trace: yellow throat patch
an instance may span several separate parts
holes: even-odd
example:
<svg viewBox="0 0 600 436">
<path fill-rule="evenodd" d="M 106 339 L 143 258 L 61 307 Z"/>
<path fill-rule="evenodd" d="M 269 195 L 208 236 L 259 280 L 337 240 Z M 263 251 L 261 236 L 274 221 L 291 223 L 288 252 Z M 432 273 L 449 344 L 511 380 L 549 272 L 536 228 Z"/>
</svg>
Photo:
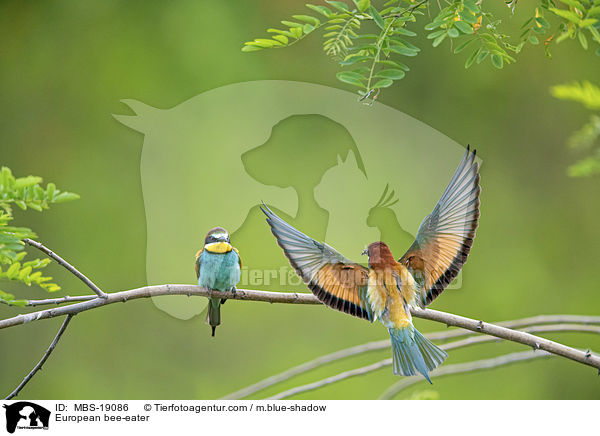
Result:
<svg viewBox="0 0 600 436">
<path fill-rule="evenodd" d="M 229 243 L 225 242 L 216 242 L 209 244 L 205 245 L 204 249 L 211 253 L 220 254 L 231 252 L 233 248 Z"/>
</svg>

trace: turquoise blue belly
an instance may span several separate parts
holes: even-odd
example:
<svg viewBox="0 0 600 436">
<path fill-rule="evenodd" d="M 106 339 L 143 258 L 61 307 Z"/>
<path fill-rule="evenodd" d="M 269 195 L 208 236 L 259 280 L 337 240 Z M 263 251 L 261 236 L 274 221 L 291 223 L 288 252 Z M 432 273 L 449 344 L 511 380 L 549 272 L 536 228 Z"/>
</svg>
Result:
<svg viewBox="0 0 600 436">
<path fill-rule="evenodd" d="M 201 260 L 198 284 L 201 286 L 222 291 L 228 291 L 240 281 L 241 272 L 239 265 L 239 257 L 235 251 L 221 254 L 211 253 L 205 250 L 201 254 L 200 262 Z"/>
</svg>

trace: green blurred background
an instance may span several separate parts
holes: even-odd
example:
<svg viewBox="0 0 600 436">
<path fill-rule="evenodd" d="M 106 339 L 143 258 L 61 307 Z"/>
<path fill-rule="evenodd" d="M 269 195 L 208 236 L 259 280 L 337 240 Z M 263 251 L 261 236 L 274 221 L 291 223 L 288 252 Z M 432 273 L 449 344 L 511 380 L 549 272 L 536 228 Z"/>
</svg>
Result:
<svg viewBox="0 0 600 436">
<path fill-rule="evenodd" d="M 35 2 L 1 1 L 0 6 L 0 164 L 9 166 L 17 176 L 37 174 L 65 189 L 79 193 L 82 199 L 43 213 L 16 213 L 16 223 L 32 227 L 43 241 L 83 271 L 108 292 L 145 285 L 146 221 L 140 181 L 140 157 L 144 136 L 119 124 L 110 114 L 128 112 L 119 100 L 130 97 L 160 108 L 170 108 L 202 92 L 227 84 L 260 79 L 296 80 L 343 88 L 335 79 L 336 65 L 321 53 L 320 40 L 316 35 L 286 50 L 240 53 L 241 44 L 293 14 L 303 12 L 303 1 L 255 2 L 157 1 Z M 411 70 L 404 80 L 381 94 L 379 101 L 417 118 L 461 144 L 476 144 L 482 159 L 482 216 L 475 245 L 464 273 L 462 289 L 445 293 L 432 308 L 491 321 L 554 313 L 599 314 L 600 179 L 569 179 L 564 169 L 577 158 L 564 146 L 568 135 L 588 119 L 585 108 L 550 97 L 550 85 L 599 77 L 599 58 L 568 42 L 553 48 L 554 60 L 547 60 L 541 47 L 526 47 L 518 62 L 499 71 L 486 63 L 464 71 L 464 56 L 453 56 L 447 48 L 435 49 L 424 39 L 417 42 L 423 53 L 410 61 Z M 386 330 L 322 307 L 228 302 L 217 339 L 211 339 L 201 316 L 184 322 L 158 310 L 149 299 L 92 310 L 76 317 L 49 362 L 21 394 L 22 398 L 75 399 L 216 398 L 320 355 L 387 336 Z M 417 385 L 399 396 L 406 399 L 427 389 L 442 399 L 600 399 L 600 378 L 593 369 L 558 357 L 478 373 L 438 379 L 433 386 Z M 62 321 L 53 319 L 0 331 L 0 390 L 7 395 L 39 359 Z M 296 397 L 302 399 L 370 399 L 397 380 L 389 368 Z M 330 365 L 263 392 L 261 396 L 387 357 L 389 349 Z M 515 344 L 494 343 L 451 352 L 449 364 L 525 349 Z M 591 335 L 568 333 L 547 336 L 573 346 L 600 351 L 600 338 Z M 245 256 L 258 256 L 267 233 L 263 228 L 254 235 L 243 233 L 238 244 Z M 60 295 L 86 293 L 80 282 L 53 264 L 49 271 L 64 288 Z M 4 286 L 20 297 L 45 298 L 44 292 L 33 288 Z M 424 332 L 440 329 L 439 325 L 417 319 L 417 327 Z M 24 310 L 0 305 L 0 318 L 12 316 Z M 524 19 L 508 20 L 509 29 L 516 30 Z M 499 16 L 509 13 L 500 3 Z"/>
</svg>

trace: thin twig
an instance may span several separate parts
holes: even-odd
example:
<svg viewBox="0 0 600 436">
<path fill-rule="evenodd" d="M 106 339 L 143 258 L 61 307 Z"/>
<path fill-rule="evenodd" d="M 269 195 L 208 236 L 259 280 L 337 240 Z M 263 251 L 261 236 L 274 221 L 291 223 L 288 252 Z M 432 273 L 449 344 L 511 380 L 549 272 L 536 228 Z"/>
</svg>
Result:
<svg viewBox="0 0 600 436">
<path fill-rule="evenodd" d="M 87 295 L 85 296 L 66 296 L 58 298 L 38 300 L 26 300 L 25 306 L 30 307 L 45 305 L 57 305 L 71 303 L 93 300 L 98 297 L 95 295 Z"/>
<path fill-rule="evenodd" d="M 213 291 L 194 285 L 169 285 L 162 285 L 150 286 L 108 294 L 106 299 L 97 298 L 92 300 L 55 308 L 20 315 L 0 321 L 0 329 L 58 316 L 78 313 L 117 302 L 125 302 L 129 300 L 165 295 L 197 295 L 207 297 L 216 297 L 237 300 L 259 301 L 273 303 L 304 304 L 323 304 L 313 295 L 304 293 L 283 293 L 240 289 L 235 292 L 225 292 Z M 590 352 L 585 352 L 545 339 L 526 333 L 448 313 L 427 309 L 412 308 L 411 312 L 413 316 L 443 323 L 449 326 L 461 327 L 479 333 L 483 333 L 551 352 L 581 363 L 600 369 L 600 357 Z"/>
<path fill-rule="evenodd" d="M 55 348 L 62 335 L 66 329 L 74 315 L 68 314 L 65 319 L 57 333 L 52 342 L 40 360 L 31 371 L 23 380 L 12 393 L 9 394 L 4 400 L 9 400 L 15 397 L 33 377 L 40 369 L 41 371 L 43 365 L 46 361 Z"/>
<path fill-rule="evenodd" d="M 341 350 L 320 357 L 289 369 L 285 371 L 262 380 L 254 384 L 225 396 L 220 399 L 227 400 L 241 399 L 272 386 L 331 362 L 355 355 L 371 351 L 389 347 L 390 340 L 371 342 Z"/>
<path fill-rule="evenodd" d="M 268 398 L 269 399 L 281 399 L 304 392 L 313 390 L 353 377 L 361 375 L 365 375 L 384 367 L 391 366 L 392 362 L 392 358 L 388 358 L 373 364 L 347 371 L 307 384 L 295 387 Z M 439 347 L 447 351 L 488 342 L 497 341 L 501 339 L 491 336 L 474 336 L 442 345 Z M 531 327 L 531 329 L 540 329 L 546 332 L 561 331 L 582 331 L 587 332 L 600 333 L 600 327 L 591 326 L 565 325 L 560 325 L 552 327 L 546 326 Z M 410 378 L 418 381 L 424 378 L 416 376 Z M 432 370 L 431 374 L 434 376 L 438 373 Z M 572 326 L 575 330 L 569 330 Z"/>
<path fill-rule="evenodd" d="M 431 374 L 437 378 L 453 374 L 485 370 L 514 363 L 540 358 L 554 357 L 551 353 L 543 352 L 526 351 L 524 352 L 517 352 L 492 358 L 458 364 L 447 365 L 435 369 Z M 379 399 L 391 399 L 401 391 L 415 384 L 422 382 L 425 379 L 414 377 L 403 379 L 391 386 L 381 395 Z"/>
<path fill-rule="evenodd" d="M 269 377 L 247 387 L 227 395 L 221 399 L 227 400 L 241 399 L 304 373 L 335 361 L 365 353 L 390 348 L 390 340 L 383 340 L 370 342 L 344 349 L 325 355 L 291 368 L 278 374 Z M 556 332 L 590 332 L 600 334 L 600 326 L 586 325 L 592 317 L 580 317 L 584 324 L 533 325 L 523 330 L 529 333 Z M 477 336 L 461 341 L 452 342 L 452 348 L 456 348 L 482 342 L 498 341 L 502 339 L 488 336 Z M 560 323 L 566 316 L 572 321 L 578 320 L 576 316 L 550 315 L 541 317 L 528 318 L 521 320 L 509 321 L 510 323 L 519 324 L 526 321 L 543 323 L 550 319 L 557 319 Z M 450 333 L 455 333 L 457 330 L 428 333 L 424 335 L 431 340 L 442 340 L 448 338 Z M 596 321 L 600 324 L 600 316 Z M 472 334 L 472 332 L 466 331 L 467 333 Z"/>
<path fill-rule="evenodd" d="M 308 384 L 295 387 L 267 398 L 270 400 L 277 400 L 282 399 L 301 393 L 317 389 L 349 378 L 367 374 L 377 370 L 392 365 L 392 360 L 390 357 L 389 359 L 385 359 L 366 366 L 346 371 L 324 379 Z"/>
<path fill-rule="evenodd" d="M 54 260 L 70 272 L 77 277 L 91 289 L 101 298 L 105 299 L 109 296 L 104 292 L 88 278 L 65 260 L 49 249 L 42 244 L 29 238 L 24 238 L 23 242 L 38 249 Z"/>
</svg>

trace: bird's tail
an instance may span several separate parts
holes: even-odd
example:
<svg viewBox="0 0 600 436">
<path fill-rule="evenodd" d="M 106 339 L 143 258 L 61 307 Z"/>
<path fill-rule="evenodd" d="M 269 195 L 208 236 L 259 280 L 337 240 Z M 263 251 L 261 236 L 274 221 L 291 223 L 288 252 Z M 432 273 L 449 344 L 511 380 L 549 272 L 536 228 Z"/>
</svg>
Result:
<svg viewBox="0 0 600 436">
<path fill-rule="evenodd" d="M 212 335 L 214 338 L 216 328 L 221 322 L 220 308 L 221 302 L 221 298 L 209 298 L 209 303 L 207 309 L 207 314 L 206 323 L 210 325 L 212 329 Z"/>
<path fill-rule="evenodd" d="M 393 354 L 393 372 L 398 375 L 411 376 L 419 372 L 431 383 L 428 373 L 441 364 L 447 358 L 447 353 L 439 348 L 426 338 L 411 324 L 409 326 L 400 329 L 388 328 L 390 334 Z"/>
</svg>

